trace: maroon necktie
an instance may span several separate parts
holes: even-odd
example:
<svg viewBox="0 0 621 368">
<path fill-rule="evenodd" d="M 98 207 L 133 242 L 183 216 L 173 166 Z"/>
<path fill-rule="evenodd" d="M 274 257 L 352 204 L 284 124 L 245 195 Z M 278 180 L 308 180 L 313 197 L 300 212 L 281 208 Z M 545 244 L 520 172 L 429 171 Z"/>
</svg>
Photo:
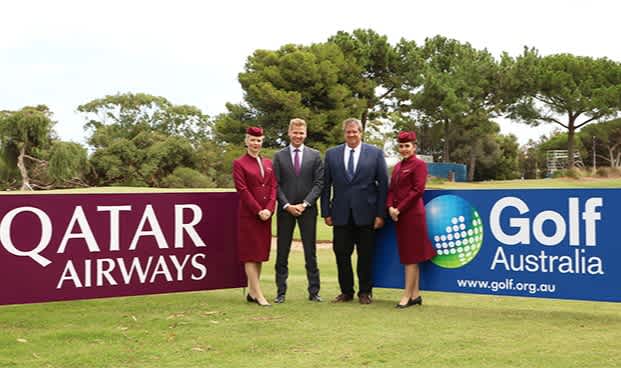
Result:
<svg viewBox="0 0 621 368">
<path fill-rule="evenodd" d="M 298 149 L 294 149 L 294 169 L 296 176 L 299 176 L 300 174 L 301 169 L 300 162 L 299 154 L 300 150 Z"/>
</svg>

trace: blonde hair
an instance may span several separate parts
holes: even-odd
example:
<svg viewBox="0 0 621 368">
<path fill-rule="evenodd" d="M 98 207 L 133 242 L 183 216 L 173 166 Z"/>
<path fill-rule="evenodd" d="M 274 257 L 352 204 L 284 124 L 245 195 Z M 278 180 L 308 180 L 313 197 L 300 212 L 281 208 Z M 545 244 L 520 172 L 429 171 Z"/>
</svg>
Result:
<svg viewBox="0 0 621 368">
<path fill-rule="evenodd" d="M 245 134 L 244 144 L 247 146 L 248 146 L 248 142 L 251 137 L 256 138 L 260 138 L 263 143 L 264 137 L 265 136 L 258 137 L 247 134 Z"/>
<path fill-rule="evenodd" d="M 290 120 L 288 129 L 290 130 L 294 127 L 302 127 L 307 128 L 307 124 L 304 119 L 298 118 L 294 118 Z"/>
</svg>

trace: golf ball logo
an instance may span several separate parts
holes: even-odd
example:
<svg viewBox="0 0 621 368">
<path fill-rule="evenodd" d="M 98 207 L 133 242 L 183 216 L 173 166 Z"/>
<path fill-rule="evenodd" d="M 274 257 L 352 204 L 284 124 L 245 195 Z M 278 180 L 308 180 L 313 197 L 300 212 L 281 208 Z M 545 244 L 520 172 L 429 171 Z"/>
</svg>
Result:
<svg viewBox="0 0 621 368">
<path fill-rule="evenodd" d="M 426 206 L 427 224 L 432 243 L 437 252 L 437 256 L 432 259 L 433 264 L 445 268 L 458 268 L 464 266 L 475 258 L 479 251 L 483 242 L 483 225 L 478 212 L 471 204 L 459 196 L 451 195 L 442 195 L 431 200 Z"/>
</svg>

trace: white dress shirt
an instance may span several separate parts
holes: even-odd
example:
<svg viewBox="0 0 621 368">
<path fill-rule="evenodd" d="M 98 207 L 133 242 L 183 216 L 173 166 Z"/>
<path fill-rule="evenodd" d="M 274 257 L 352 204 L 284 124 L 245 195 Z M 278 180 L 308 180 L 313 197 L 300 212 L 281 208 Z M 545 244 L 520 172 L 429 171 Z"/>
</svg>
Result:
<svg viewBox="0 0 621 368">
<path fill-rule="evenodd" d="M 358 163 L 361 151 L 361 143 L 359 144 L 354 149 L 354 168 L 353 170 L 355 174 L 356 170 Z M 347 172 L 347 167 L 352 148 L 345 144 L 344 157 L 344 161 L 345 169 Z"/>
</svg>

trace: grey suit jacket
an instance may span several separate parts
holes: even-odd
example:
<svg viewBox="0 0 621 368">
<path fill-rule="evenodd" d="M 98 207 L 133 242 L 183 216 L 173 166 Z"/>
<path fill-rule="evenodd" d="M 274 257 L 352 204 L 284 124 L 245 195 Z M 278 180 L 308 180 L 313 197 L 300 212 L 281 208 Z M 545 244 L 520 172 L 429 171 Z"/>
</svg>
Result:
<svg viewBox="0 0 621 368">
<path fill-rule="evenodd" d="M 299 176 L 295 175 L 289 146 L 277 152 L 273 159 L 273 168 L 278 184 L 278 190 L 277 194 L 278 202 L 278 209 L 282 211 L 285 204 L 297 204 L 305 201 L 311 205 L 311 209 L 316 211 L 316 202 L 322 191 L 324 178 L 323 165 L 320 155 L 318 151 L 304 145 L 301 167 L 301 172 Z"/>
</svg>

